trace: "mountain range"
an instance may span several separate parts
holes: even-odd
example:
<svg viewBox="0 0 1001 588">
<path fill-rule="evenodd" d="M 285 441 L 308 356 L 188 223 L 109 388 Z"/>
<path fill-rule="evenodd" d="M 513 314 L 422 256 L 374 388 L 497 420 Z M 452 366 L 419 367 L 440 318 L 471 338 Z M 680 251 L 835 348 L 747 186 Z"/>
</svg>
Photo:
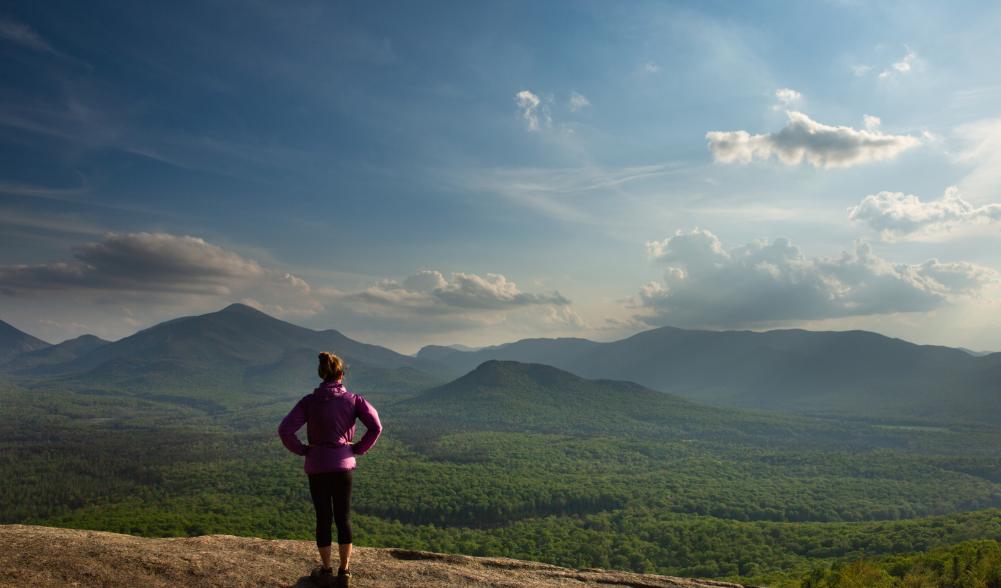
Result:
<svg viewBox="0 0 1001 588">
<path fill-rule="evenodd" d="M 996 424 L 1001 416 L 1001 353 L 974 356 L 960 349 L 932 345 L 919 345 L 865 331 L 819 332 L 802 330 L 744 331 L 705 331 L 663 327 L 608 343 L 579 339 L 529 339 L 471 352 L 436 346 L 422 348 L 417 355 L 450 368 L 453 375 L 464 373 L 483 362 L 495 359 L 548 364 L 585 377 L 633 381 L 645 386 L 701 402 L 725 406 L 856 417 L 985 420 Z"/>
<path fill-rule="evenodd" d="M 113 342 L 106 342 L 94 337 L 80 338 L 26 353 L 17 354 L 1 368 L 15 381 L 62 385 L 79 388 L 149 392 L 194 398 L 211 398 L 222 404 L 243 404 L 247 396 L 307 389 L 316 383 L 316 359 L 318 351 L 325 350 L 340 354 L 346 361 L 348 374 L 354 384 L 386 391 L 421 389 L 444 379 L 435 375 L 441 369 L 427 360 L 400 354 L 386 348 L 356 341 L 335 330 L 317 331 L 282 321 L 243 304 L 233 304 L 217 312 L 169 320 Z"/>
<path fill-rule="evenodd" d="M 955 348 L 916 344 L 866 331 L 822 332 L 801 330 L 745 331 L 707 331 L 662 327 L 609 343 L 576 338 L 532 339 L 474 350 L 459 347 L 427 346 L 411 357 L 380 346 L 358 342 L 333 329 L 319 331 L 287 323 L 243 304 L 233 304 L 217 312 L 168 320 L 111 343 L 89 335 L 52 345 L 0 322 L 0 370 L 7 379 L 31 385 L 40 383 L 100 390 L 140 391 L 194 398 L 211 398 L 226 406 L 244 404 L 248 397 L 305 389 L 315 383 L 316 352 L 323 350 L 335 351 L 348 361 L 348 381 L 361 390 L 416 393 L 469 373 L 485 362 L 496 360 L 548 365 L 584 378 L 634 382 L 647 389 L 706 404 L 830 416 L 905 421 L 966 421 L 996 423 L 1001 419 L 1001 352 L 976 356 Z M 469 382 L 452 382 L 457 390 Z"/>
</svg>

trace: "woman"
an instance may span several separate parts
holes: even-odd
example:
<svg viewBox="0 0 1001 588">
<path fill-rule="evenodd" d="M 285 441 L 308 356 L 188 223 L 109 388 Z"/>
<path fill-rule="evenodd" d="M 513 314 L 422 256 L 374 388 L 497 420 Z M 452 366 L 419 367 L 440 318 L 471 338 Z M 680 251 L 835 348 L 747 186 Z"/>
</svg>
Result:
<svg viewBox="0 0 1001 588">
<path fill-rule="evenodd" d="M 383 430 L 375 407 L 361 396 L 349 392 L 343 385 L 344 363 L 340 357 L 323 351 L 319 356 L 318 374 L 324 380 L 312 393 L 302 398 L 282 421 L 278 432 L 285 447 L 295 454 L 305 456 L 305 467 L 316 517 L 315 537 L 322 564 L 311 575 L 318 584 L 330 584 L 335 579 L 331 565 L 331 522 L 336 523 L 340 563 L 336 578 L 337 586 L 347 588 L 350 584 L 349 563 L 352 545 L 350 515 L 350 501 L 353 471 L 356 466 L 355 456 L 364 454 L 374 445 Z M 367 431 L 358 443 L 352 444 L 356 417 L 366 426 Z M 303 445 L 295 433 L 306 423 L 308 445 Z"/>
</svg>

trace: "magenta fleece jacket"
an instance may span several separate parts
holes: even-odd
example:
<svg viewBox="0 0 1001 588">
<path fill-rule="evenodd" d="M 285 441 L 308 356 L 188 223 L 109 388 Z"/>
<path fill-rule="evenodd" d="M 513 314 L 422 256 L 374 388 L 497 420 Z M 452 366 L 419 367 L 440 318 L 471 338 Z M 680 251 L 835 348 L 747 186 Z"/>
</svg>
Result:
<svg viewBox="0 0 1001 588">
<path fill-rule="evenodd" d="M 294 454 L 306 456 L 304 467 L 307 474 L 349 470 L 356 468 L 356 455 L 363 455 L 375 444 L 383 429 L 376 409 L 362 396 L 350 392 L 339 382 L 324 381 L 313 393 L 302 398 L 281 422 L 278 433 L 285 447 Z M 367 430 L 359 442 L 352 445 L 356 419 L 361 420 Z M 304 445 L 296 434 L 303 424 L 307 425 L 308 445 Z"/>
</svg>

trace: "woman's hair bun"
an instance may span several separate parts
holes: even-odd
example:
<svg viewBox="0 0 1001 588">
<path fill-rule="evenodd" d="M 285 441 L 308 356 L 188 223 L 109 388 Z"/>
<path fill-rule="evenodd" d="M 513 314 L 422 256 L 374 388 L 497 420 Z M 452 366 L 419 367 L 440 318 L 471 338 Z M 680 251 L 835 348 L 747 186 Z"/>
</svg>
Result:
<svg viewBox="0 0 1001 588">
<path fill-rule="evenodd" d="M 329 352 L 324 351 L 319 353 L 318 375 L 325 380 L 339 380 L 343 377 L 345 365 L 342 359 L 338 356 Z"/>
</svg>

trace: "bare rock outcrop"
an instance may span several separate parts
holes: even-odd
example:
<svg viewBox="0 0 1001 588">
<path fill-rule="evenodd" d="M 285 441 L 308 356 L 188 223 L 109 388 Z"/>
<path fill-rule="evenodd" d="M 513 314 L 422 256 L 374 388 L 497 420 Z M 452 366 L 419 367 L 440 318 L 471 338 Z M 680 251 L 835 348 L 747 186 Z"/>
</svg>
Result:
<svg viewBox="0 0 1001 588">
<path fill-rule="evenodd" d="M 289 588 L 312 588 L 308 573 L 317 562 L 315 545 L 308 541 L 274 540 L 217 535 L 188 538 L 153 539 L 103 532 L 22 525 L 0 525 L 0 586 L 33 587 L 224 587 L 263 586 Z M 491 586 L 495 587 L 604 586 L 648 588 L 742 588 L 732 583 L 593 569 L 576 570 L 552 565 L 504 558 L 475 557 L 399 549 L 357 547 L 352 558 L 353 587 L 434 587 Z"/>
</svg>

